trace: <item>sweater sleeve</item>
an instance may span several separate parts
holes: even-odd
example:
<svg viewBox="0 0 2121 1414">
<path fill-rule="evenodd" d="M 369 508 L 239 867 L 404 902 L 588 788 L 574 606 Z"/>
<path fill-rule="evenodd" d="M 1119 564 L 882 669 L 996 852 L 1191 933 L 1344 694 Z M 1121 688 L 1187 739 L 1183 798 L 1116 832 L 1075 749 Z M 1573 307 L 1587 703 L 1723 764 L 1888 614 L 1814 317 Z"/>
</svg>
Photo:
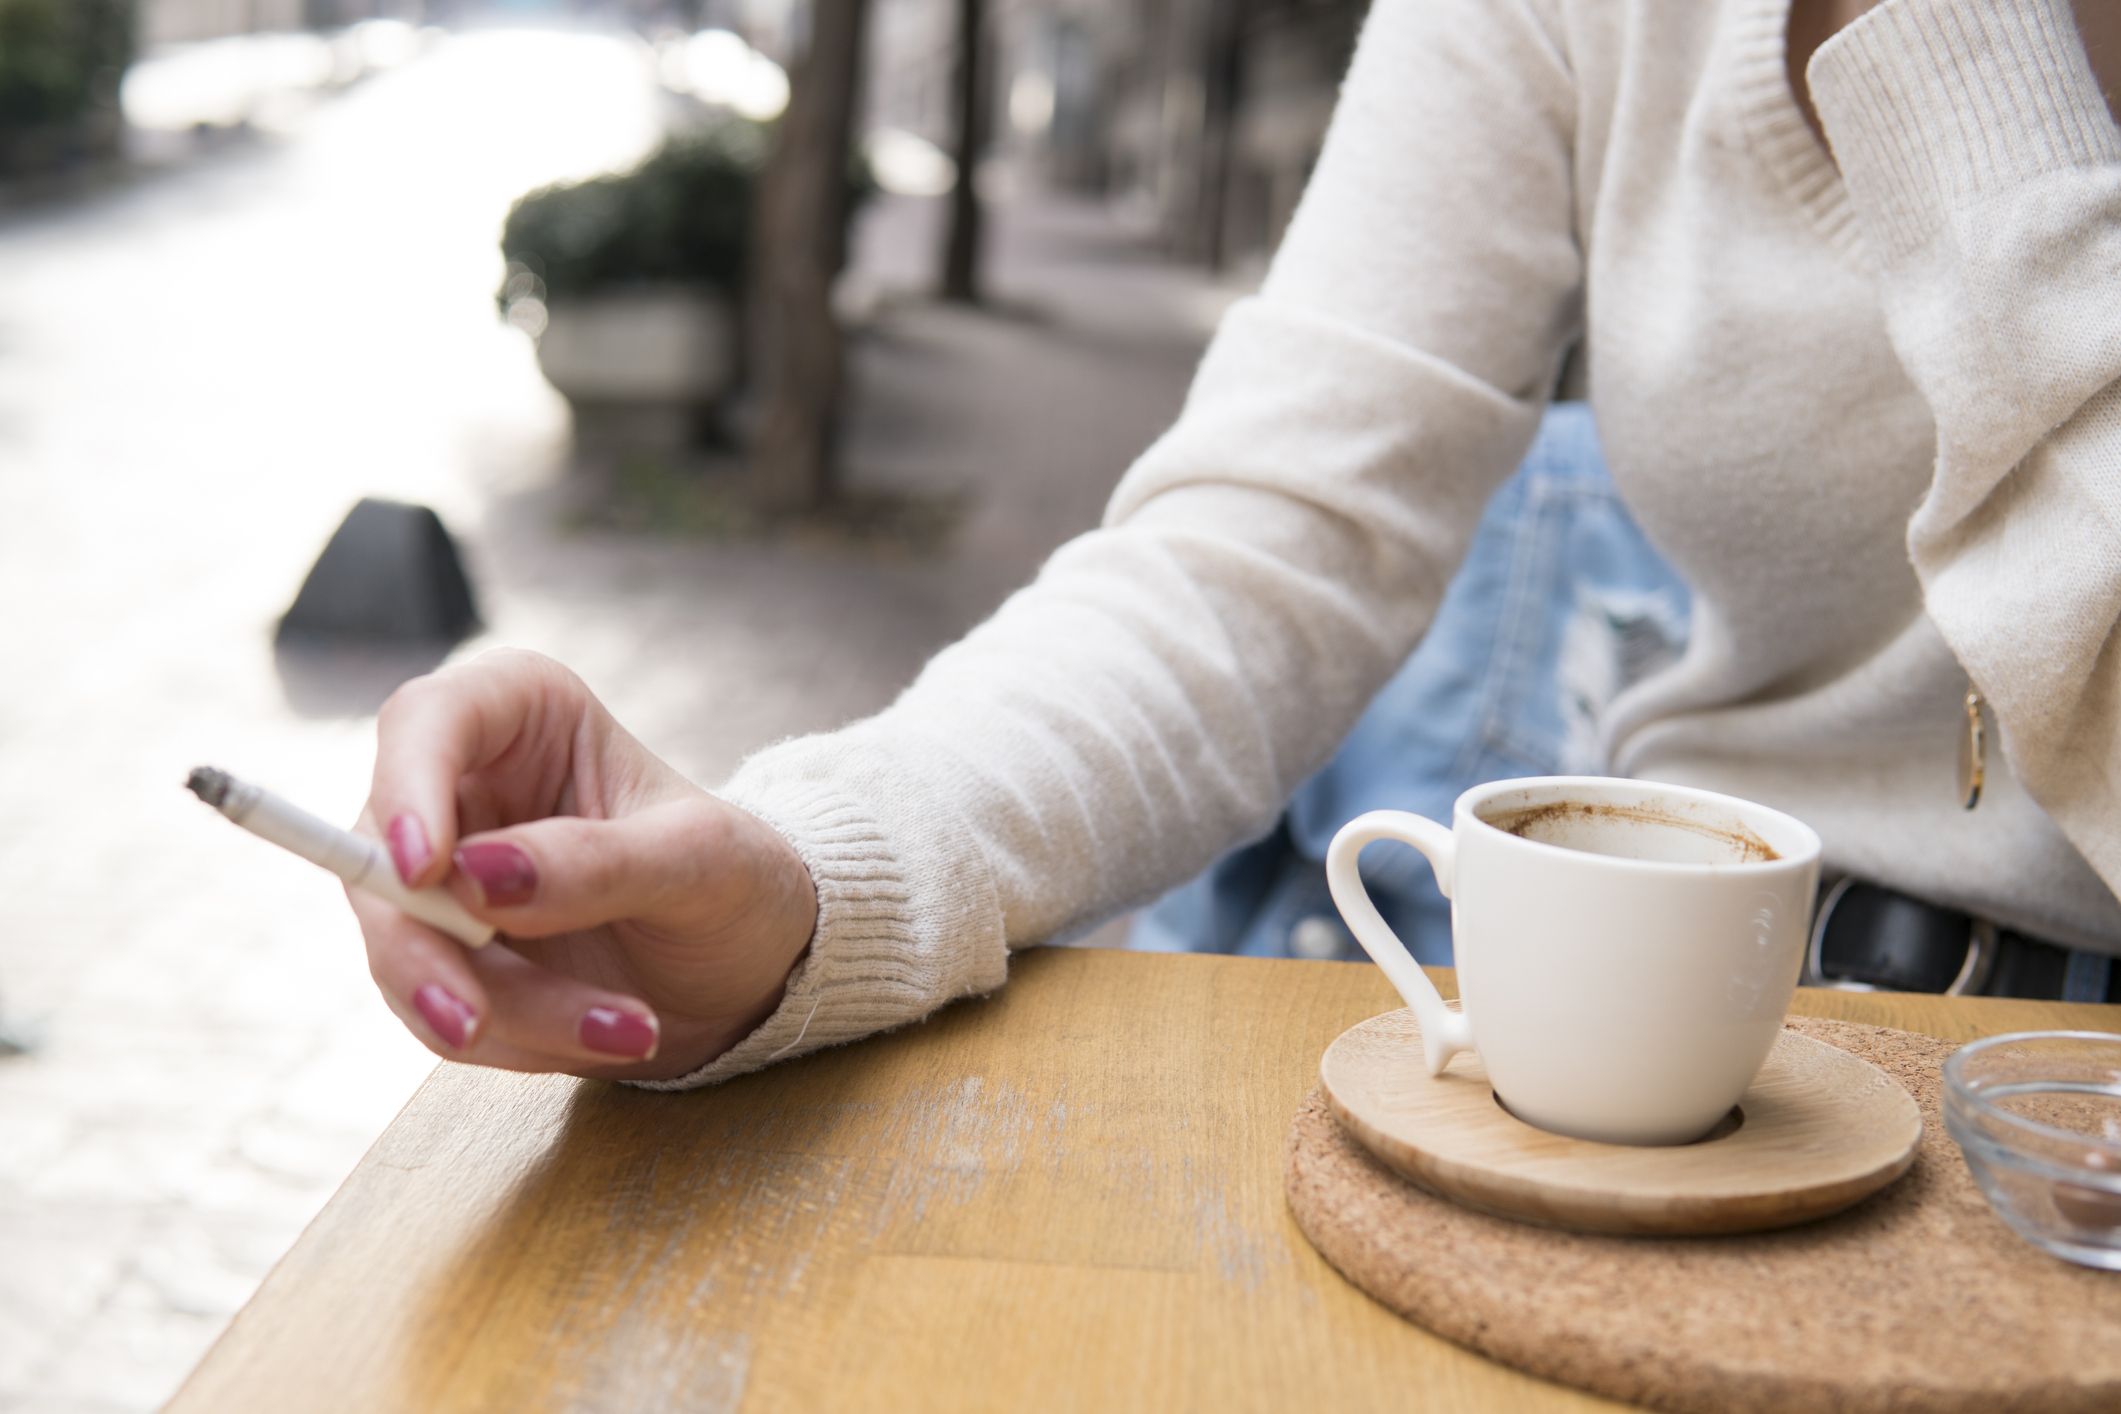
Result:
<svg viewBox="0 0 2121 1414">
<path fill-rule="evenodd" d="M 937 657 L 886 712 L 837 732 L 782 744 L 748 760 L 722 794 L 782 830 L 808 862 L 822 897 L 818 930 L 778 1012 L 733 1051 L 676 1085 L 699 1083 L 919 1018 L 949 999 L 999 986 L 1009 950 L 1063 936 L 1184 879 L 1233 842 L 1266 829 L 1293 788 L 1323 761 L 1426 625 L 1492 491 L 1523 453 L 1580 314 L 1581 263 L 1572 210 L 1573 85 L 1551 27 L 1519 0 L 1382 0 L 1367 22 L 1316 172 L 1259 295 L 1233 308 L 1211 344 L 1178 421 L 1123 478 L 1100 528 L 1069 543 L 986 623 Z"/>
<path fill-rule="evenodd" d="M 1889 332 L 1901 361 L 1936 419 L 1934 480 L 1909 523 L 1908 544 L 1932 620 L 1995 712 L 2008 765 L 2110 888 L 2121 886 L 2121 402 L 2121 140 L 2077 35 L 2068 0 L 1891 0 L 1823 45 L 1808 71 L 1814 95 L 1878 270 Z"/>
</svg>

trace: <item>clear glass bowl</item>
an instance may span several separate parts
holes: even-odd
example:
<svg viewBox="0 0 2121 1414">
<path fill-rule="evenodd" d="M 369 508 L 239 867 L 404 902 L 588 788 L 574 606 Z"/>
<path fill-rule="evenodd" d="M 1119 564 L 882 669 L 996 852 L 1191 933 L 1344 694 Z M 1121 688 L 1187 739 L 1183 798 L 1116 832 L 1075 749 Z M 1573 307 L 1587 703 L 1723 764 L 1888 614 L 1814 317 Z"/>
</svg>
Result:
<svg viewBox="0 0 2121 1414">
<path fill-rule="evenodd" d="M 2121 1036 L 2094 1032 L 2028 1032 L 1997 1036 L 1965 1046 L 1945 1061 L 1943 1112 L 1947 1130 L 1959 1144 L 1972 1173 L 1993 1208 L 2015 1231 L 2054 1255 L 2089 1266 L 2121 1271 Z"/>
</svg>

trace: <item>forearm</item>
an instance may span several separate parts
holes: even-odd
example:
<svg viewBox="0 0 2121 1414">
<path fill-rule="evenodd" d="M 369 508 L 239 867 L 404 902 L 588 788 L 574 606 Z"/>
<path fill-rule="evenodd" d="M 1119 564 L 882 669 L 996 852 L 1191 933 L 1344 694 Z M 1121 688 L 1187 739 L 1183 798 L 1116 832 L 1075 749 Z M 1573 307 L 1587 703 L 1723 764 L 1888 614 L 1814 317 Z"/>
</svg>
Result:
<svg viewBox="0 0 2121 1414">
<path fill-rule="evenodd" d="M 793 840 L 819 876 L 819 932 L 780 1012 L 700 1080 L 920 1017 L 945 1000 L 999 984 L 1009 949 L 1048 940 L 1179 882 L 1233 842 L 1266 828 L 1294 786 L 1323 760 L 1424 628 L 1491 491 L 1523 453 L 1579 313 L 1580 255 L 1573 232 L 1568 72 L 1542 20 L 1525 5 L 1484 0 L 1381 6 L 1368 23 L 1319 167 L 1260 297 L 1237 306 L 1218 333 L 1177 424 L 1126 476 L 1101 529 L 1068 545 L 988 623 L 936 659 L 892 709 L 846 730 L 777 747 L 748 762 L 724 793 Z M 1408 141 L 1457 126 L 1463 140 Z"/>
<path fill-rule="evenodd" d="M 989 622 L 937 658 L 893 707 L 863 724 L 773 748 L 748 762 L 722 794 L 788 835 L 820 883 L 819 939 L 777 1018 L 715 1067 L 706 1080 L 920 1017 L 942 1001 L 999 985 L 1008 950 L 1049 940 L 1151 896 L 1196 871 L 1231 843 L 1266 828 L 1292 789 L 1327 756 L 1426 623 L 1494 477 L 1462 477 L 1411 503 L 1398 477 L 1382 472 L 1423 449 L 1450 466 L 1511 467 L 1535 428 L 1538 409 L 1414 361 L 1331 358 L 1331 334 L 1288 329 L 1268 344 L 1291 363 L 1278 383 L 1208 361 L 1185 421 L 1129 475 L 1109 526 L 1070 544 Z M 1381 440 L 1354 439 L 1294 456 L 1274 429 L 1317 414 L 1329 387 L 1384 407 L 1411 400 L 1431 411 Z M 1238 321 L 1276 318 L 1254 309 Z"/>
<path fill-rule="evenodd" d="M 1932 619 L 1996 710 L 2010 764 L 2111 887 L 2121 882 L 2121 832 L 2114 820 L 2121 775 L 2121 663 L 2115 649 L 2121 590 L 2121 298 L 2121 142 L 2062 0 L 1894 0 L 1824 48 L 1812 69 L 1812 83 L 1875 261 L 1894 345 L 1937 421 L 1937 465 L 1931 489 L 1909 522 L 1909 548 Z"/>
<path fill-rule="evenodd" d="M 1522 454 L 1538 410 L 1409 358 L 1343 348 L 1344 333 L 1255 305 L 1235 316 L 1231 338 L 1209 359 L 1180 428 L 1143 459 L 1116 496 L 1109 526 L 1061 550 L 1035 583 L 969 639 L 939 657 L 898 704 L 856 738 L 891 742 L 911 770 L 945 780 L 992 875 L 1010 946 L 1044 941 L 1170 887 L 1238 840 L 1264 831 L 1296 785 L 1320 765 L 1426 624 L 1494 481 Z M 1427 417 L 1371 426 L 1369 437 L 1300 439 L 1287 429 L 1337 417 L 1336 398 L 1354 407 L 1422 406 Z M 1452 468 L 1411 497 L 1406 483 L 1423 463 Z"/>
</svg>

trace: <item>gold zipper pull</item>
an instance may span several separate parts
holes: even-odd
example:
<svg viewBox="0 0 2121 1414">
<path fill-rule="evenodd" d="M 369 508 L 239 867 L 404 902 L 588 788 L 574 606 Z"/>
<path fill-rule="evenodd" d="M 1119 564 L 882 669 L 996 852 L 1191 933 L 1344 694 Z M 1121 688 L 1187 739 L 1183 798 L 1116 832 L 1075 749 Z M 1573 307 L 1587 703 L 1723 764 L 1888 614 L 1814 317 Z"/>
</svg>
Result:
<svg viewBox="0 0 2121 1414">
<path fill-rule="evenodd" d="M 1985 702 L 1978 690 L 1970 685 L 1964 698 L 1965 722 L 1958 758 L 1958 785 L 1963 810 L 1972 810 L 1979 804 L 1984 783 L 1987 734 L 1984 716 Z"/>
</svg>

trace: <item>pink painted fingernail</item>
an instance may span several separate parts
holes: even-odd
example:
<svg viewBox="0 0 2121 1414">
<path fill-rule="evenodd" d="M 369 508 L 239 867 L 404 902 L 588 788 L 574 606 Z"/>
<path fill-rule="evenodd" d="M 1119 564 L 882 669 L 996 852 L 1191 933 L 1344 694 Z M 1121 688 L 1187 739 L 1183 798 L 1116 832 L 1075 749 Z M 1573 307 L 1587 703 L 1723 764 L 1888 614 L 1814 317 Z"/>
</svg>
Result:
<svg viewBox="0 0 2121 1414">
<path fill-rule="evenodd" d="M 412 813 L 399 813 L 389 823 L 385 832 L 394 864 L 402 880 L 409 884 L 431 861 L 432 851 L 427 834 L 420 819 Z"/>
<path fill-rule="evenodd" d="M 537 874 L 533 860 L 519 847 L 505 840 L 468 844 L 456 850 L 453 857 L 456 867 L 475 882 L 486 905 L 507 907 L 527 903 L 536 892 Z"/>
<path fill-rule="evenodd" d="M 476 1014 L 468 1004 L 437 984 L 428 984 L 418 988 L 413 997 L 414 1007 L 440 1038 L 450 1047 L 460 1050 L 468 1045 L 476 1024 Z"/>
<path fill-rule="evenodd" d="M 580 1022 L 579 1039 L 586 1048 L 605 1054 L 635 1059 L 646 1059 L 654 1054 L 659 1040 L 658 1024 L 653 1016 L 602 1006 L 589 1008 Z"/>
</svg>

